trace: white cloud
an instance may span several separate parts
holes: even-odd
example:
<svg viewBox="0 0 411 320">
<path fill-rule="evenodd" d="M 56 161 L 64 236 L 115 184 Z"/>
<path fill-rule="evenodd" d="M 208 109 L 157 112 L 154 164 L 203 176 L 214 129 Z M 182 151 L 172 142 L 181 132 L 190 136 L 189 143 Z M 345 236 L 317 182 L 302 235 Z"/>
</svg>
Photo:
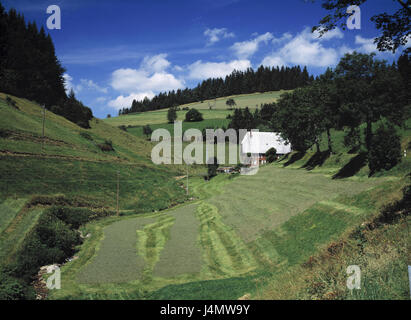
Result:
<svg viewBox="0 0 411 320">
<path fill-rule="evenodd" d="M 326 39 L 319 39 L 315 34 L 311 33 L 310 28 L 306 28 L 301 32 L 299 33 L 284 44 L 280 49 L 265 57 L 262 62 L 263 65 L 283 65 L 287 64 L 296 65 L 303 65 L 319 67 L 324 67 L 336 64 L 339 57 L 339 51 L 334 48 L 325 46 L 322 40 L 328 40 L 332 38 L 339 38 L 343 35 L 337 31 L 332 34 Z"/>
<path fill-rule="evenodd" d="M 94 100 L 98 103 L 102 103 L 106 101 L 107 99 L 107 97 L 99 97 Z"/>
<path fill-rule="evenodd" d="M 205 35 L 208 39 L 207 44 L 210 45 L 211 45 L 219 41 L 223 38 L 231 38 L 235 37 L 235 34 L 231 32 L 228 32 L 226 28 L 222 28 L 218 29 L 219 28 L 209 29 L 209 28 L 204 31 L 204 37 Z"/>
<path fill-rule="evenodd" d="M 173 74 L 166 72 L 166 70 L 171 64 L 166 58 L 166 53 L 153 56 L 148 56 L 144 58 L 139 69 L 125 68 L 117 69 L 112 73 L 111 82 L 111 86 L 120 93 L 133 94 L 137 92 L 160 92 L 172 90 L 184 87 L 184 81 L 176 78 Z"/>
<path fill-rule="evenodd" d="M 255 37 L 255 38 L 248 41 L 238 42 L 234 43 L 234 44 L 231 48 L 239 59 L 246 59 L 253 55 L 258 49 L 259 48 L 259 44 L 263 42 L 267 44 L 268 41 L 273 39 L 273 35 L 269 32 L 266 33 L 262 35 L 258 36 Z"/>
<path fill-rule="evenodd" d="M 76 85 L 73 83 L 73 79 L 69 74 L 65 73 L 63 76 L 64 80 L 64 85 L 66 93 L 67 94 L 72 90 L 73 90 L 75 94 L 76 94 L 82 90 L 84 88 L 80 85 Z"/>
<path fill-rule="evenodd" d="M 356 35 L 355 40 L 355 44 L 360 45 L 360 47 L 356 50 L 367 53 L 376 52 L 378 51 L 377 48 L 376 44 L 374 44 L 374 39 L 372 38 L 363 38 L 362 36 L 358 35 Z"/>
<path fill-rule="evenodd" d="M 101 87 L 94 82 L 93 80 L 81 79 L 80 82 L 82 87 L 85 87 L 90 89 L 95 90 L 102 93 L 107 93 L 108 91 L 108 89 L 103 87 Z"/>
<path fill-rule="evenodd" d="M 313 39 L 317 39 L 321 41 L 323 40 L 325 41 L 333 39 L 341 39 L 345 36 L 344 35 L 341 30 L 337 27 L 336 28 L 326 32 L 320 38 L 320 32 L 317 30 L 316 30 L 310 34 L 312 34 Z"/>
<path fill-rule="evenodd" d="M 272 40 L 273 45 L 274 44 L 278 44 L 283 42 L 292 38 L 292 34 L 288 32 L 284 33 L 283 34 L 281 37 L 277 38 L 274 37 Z"/>
<path fill-rule="evenodd" d="M 164 71 L 169 67 L 171 63 L 167 60 L 166 61 L 167 54 L 157 54 L 159 55 L 150 56 L 146 56 L 143 60 L 142 64 L 142 68 L 148 72 L 160 72 Z"/>
<path fill-rule="evenodd" d="M 112 73 L 112 77 L 111 84 L 114 89 L 121 92 L 126 93 L 154 91 L 158 92 L 171 90 L 181 88 L 184 86 L 182 81 L 176 78 L 171 74 L 163 72 L 158 72 L 151 75 L 142 70 L 139 70 L 127 68 L 128 69 L 118 69 Z"/>
<path fill-rule="evenodd" d="M 123 108 L 129 108 L 131 105 L 133 100 L 141 101 L 142 100 L 146 97 L 150 99 L 154 97 L 156 95 L 151 91 L 147 91 L 149 92 L 137 93 L 131 93 L 130 95 L 126 96 L 121 95 L 117 97 L 117 98 L 108 102 L 108 106 L 109 106 L 117 110 L 119 110 Z"/>
<path fill-rule="evenodd" d="M 194 79 L 204 79 L 209 78 L 224 77 L 229 74 L 234 70 L 245 70 L 251 67 L 251 64 L 249 60 L 235 60 L 228 62 L 203 62 L 199 60 L 194 63 L 188 66 L 189 72 L 189 78 Z"/>
<path fill-rule="evenodd" d="M 265 66 L 275 67 L 279 66 L 279 67 L 287 65 L 284 60 L 280 57 L 278 56 L 273 55 L 269 56 L 266 56 L 263 60 L 261 64 Z"/>
</svg>

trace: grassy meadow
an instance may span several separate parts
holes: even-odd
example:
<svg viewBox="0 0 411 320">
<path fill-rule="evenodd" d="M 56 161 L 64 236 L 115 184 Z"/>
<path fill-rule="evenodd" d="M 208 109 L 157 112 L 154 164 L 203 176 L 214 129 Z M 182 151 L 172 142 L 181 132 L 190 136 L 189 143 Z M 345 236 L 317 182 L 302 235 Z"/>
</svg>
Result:
<svg viewBox="0 0 411 320">
<path fill-rule="evenodd" d="M 47 208 L 53 205 L 90 208 L 96 212 L 105 210 L 113 214 L 80 226 L 81 234 L 86 236 L 71 261 L 62 266 L 62 289 L 49 292 L 48 299 L 237 299 L 244 296 L 253 299 L 374 299 L 385 298 L 408 299 L 407 258 L 408 220 L 403 218 L 372 228 L 364 228 L 377 218 L 386 205 L 402 198 L 402 188 L 408 184 L 411 161 L 408 155 L 396 168 L 369 177 L 368 168 L 360 153 L 351 153 L 343 145 L 344 131 L 332 131 L 335 153 L 308 151 L 304 154 L 295 152 L 270 165 L 261 166 L 255 176 L 227 175 L 221 174 L 208 181 L 203 178 L 206 168 L 202 165 L 153 165 L 150 156 L 153 144 L 143 136 L 141 126 L 148 124 L 153 128 L 172 129 L 172 125 L 166 123 L 166 110 L 91 121 L 91 129 L 82 129 L 61 117 L 47 111 L 45 125 L 46 139 L 42 138 L 42 110 L 36 103 L 14 97 L 18 110 L 7 105 L 4 94 L 0 94 L 0 255 L 2 263 L 12 263 L 23 241 Z M 205 120 L 197 123 L 183 123 L 183 129 L 227 126 L 229 110 L 203 108 Z M 346 277 L 345 268 L 351 264 L 359 264 L 364 272 L 364 290 L 352 294 L 345 286 Z M 275 99 L 278 93 L 235 96 L 237 104 L 258 105 L 264 99 Z M 400 131 L 403 145 L 410 155 L 411 130 L 409 121 Z M 109 140 L 114 150 L 104 152 L 100 146 Z M 120 216 L 115 216 L 118 180 Z M 321 150 L 326 150 L 326 136 L 321 140 Z M 182 120 L 186 111 L 180 111 L 178 116 Z M 131 126 L 124 132 L 119 125 Z M 186 169 L 189 175 L 187 191 Z"/>
<path fill-rule="evenodd" d="M 226 104 L 227 99 L 232 98 L 235 100 L 236 104 L 235 108 L 243 108 L 248 107 L 251 109 L 259 108 L 262 104 L 275 102 L 280 96 L 282 94 L 287 91 L 282 90 L 271 92 L 239 95 L 228 97 L 218 98 L 215 100 L 209 100 L 178 106 L 180 109 L 177 113 L 177 120 L 183 121 L 188 110 L 181 110 L 184 108 L 192 109 L 193 108 L 200 110 L 205 120 L 221 120 L 226 119 L 227 115 L 232 114 L 232 110 Z M 167 125 L 167 113 L 168 109 L 162 109 L 160 110 L 137 113 L 108 118 L 103 120 L 104 122 L 113 126 L 123 126 L 141 127 L 148 124 L 154 129 L 160 127 L 156 125 Z M 198 123 L 200 124 L 191 123 L 196 129 L 202 122 Z M 209 124 L 213 127 L 213 122 Z M 212 109 L 209 108 L 211 104 Z"/>
</svg>

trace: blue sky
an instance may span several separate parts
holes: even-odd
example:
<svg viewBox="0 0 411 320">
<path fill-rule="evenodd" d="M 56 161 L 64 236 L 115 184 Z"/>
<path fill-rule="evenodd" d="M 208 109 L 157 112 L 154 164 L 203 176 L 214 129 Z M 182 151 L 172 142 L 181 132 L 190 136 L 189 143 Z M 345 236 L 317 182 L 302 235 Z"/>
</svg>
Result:
<svg viewBox="0 0 411 320">
<path fill-rule="evenodd" d="M 35 20 L 38 25 L 46 26 L 47 6 L 55 4 L 61 8 L 61 30 L 49 30 L 55 44 L 57 56 L 67 70 L 65 75 L 67 88 L 73 88 L 78 98 L 91 108 L 95 116 L 104 117 L 108 114 L 116 115 L 119 108 L 129 107 L 133 99 L 142 99 L 163 91 L 194 86 L 200 81 L 209 77 L 225 76 L 234 69 L 256 68 L 260 65 L 279 66 L 306 65 L 310 73 L 316 75 L 322 73 L 327 66 L 335 66 L 342 55 L 353 50 L 364 52 L 376 51 L 373 39 L 378 33 L 370 19 L 374 14 L 386 11 L 390 14 L 398 8 L 398 3 L 390 0 L 370 0 L 361 6 L 361 30 L 334 30 L 321 40 L 309 31 L 327 13 L 320 5 L 321 1 L 301 0 L 278 1 L 268 0 L 177 0 L 173 1 L 157 0 L 124 1 L 104 0 L 0 0 L 7 9 L 14 7 L 30 21 Z M 378 53 L 378 57 L 391 61 L 399 56 L 387 53 Z"/>
</svg>

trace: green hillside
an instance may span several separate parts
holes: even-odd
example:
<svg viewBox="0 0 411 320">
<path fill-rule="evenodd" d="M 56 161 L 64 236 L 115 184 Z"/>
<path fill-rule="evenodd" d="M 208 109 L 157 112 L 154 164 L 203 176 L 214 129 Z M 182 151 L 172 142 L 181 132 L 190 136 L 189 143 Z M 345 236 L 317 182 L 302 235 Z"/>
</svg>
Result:
<svg viewBox="0 0 411 320">
<path fill-rule="evenodd" d="M 215 100 L 206 100 L 202 102 L 198 102 L 179 106 L 180 111 L 177 111 L 178 118 L 176 119 L 183 121 L 187 110 L 181 110 L 184 108 L 194 108 L 200 110 L 205 120 L 224 119 L 232 112 L 226 104 L 227 99 L 232 98 L 236 101 L 236 108 L 242 108 L 249 107 L 250 109 L 254 109 L 262 104 L 271 103 L 275 102 L 285 90 L 279 91 L 260 93 L 237 95 L 228 97 L 218 98 Z M 167 113 L 168 109 L 164 109 L 160 110 L 118 116 L 105 119 L 103 121 L 114 126 L 118 126 L 122 125 L 129 126 L 138 126 L 163 124 L 167 123 Z M 211 104 L 212 109 L 209 108 Z"/>
<path fill-rule="evenodd" d="M 16 103 L 17 109 L 7 103 L 5 94 L 0 94 L 0 198 L 1 218 L 0 251 L 2 256 L 15 252 L 23 237 L 33 226 L 44 208 L 52 204 L 98 208 L 102 208 L 114 212 L 116 207 L 117 179 L 119 180 L 119 206 L 122 212 L 144 212 L 164 209 L 185 200 L 185 192 L 173 177 L 181 175 L 177 167 L 159 167 L 152 164 L 150 157 L 151 145 L 143 139 L 138 138 L 97 119 L 91 120 L 91 129 L 85 130 L 63 118 L 47 111 L 45 119 L 45 139 L 42 138 L 43 111 L 40 106 L 27 100 L 10 96 Z M 113 151 L 102 151 L 102 147 L 108 143 L 112 146 Z"/>
<path fill-rule="evenodd" d="M 320 259 L 333 243 L 350 242 L 350 258 L 342 256 L 344 262 L 355 257 L 364 263 L 375 263 L 376 277 L 367 266 L 367 291 L 357 298 L 383 297 L 389 295 L 399 298 L 405 298 L 406 258 L 403 241 L 393 243 L 394 235 L 404 235 L 406 222 L 400 219 L 386 227 L 390 233 L 382 236 L 379 229 L 369 235 L 370 239 L 383 238 L 390 242 L 389 250 L 396 250 L 396 264 L 388 264 L 384 261 L 375 261 L 357 251 L 349 235 L 355 233 L 358 227 L 378 217 L 382 208 L 393 201 L 401 199 L 401 189 L 410 182 L 406 174 L 411 171 L 411 162 L 408 156 L 396 167 L 369 178 L 367 165 L 357 159 L 361 154 L 348 153 L 342 142 L 344 132 L 332 131 L 335 154 L 317 153 L 311 150 L 303 154 L 296 152 L 270 165 L 262 166 L 256 176 L 219 175 L 210 181 L 203 180 L 204 166 L 189 167 L 189 200 L 186 194 L 185 166 L 155 166 L 150 159 L 152 143 L 143 138 L 139 128 L 128 128 L 127 132 L 101 120 L 93 119 L 89 130 L 83 129 L 61 117 L 47 111 L 45 125 L 46 139 L 42 138 L 43 111 L 37 104 L 14 97 L 17 109 L 8 104 L 4 94 L 0 94 L 0 173 L 0 255 L 3 268 L 11 266 L 31 245 L 34 233 L 39 231 L 39 219 L 51 213 L 47 209 L 59 206 L 91 210 L 89 214 L 98 218 L 80 226 L 81 235 L 88 235 L 75 253 L 76 259 L 62 265 L 62 289 L 49 292 L 48 299 L 236 299 L 247 294 L 251 298 L 317 297 L 325 298 L 329 295 L 347 299 L 349 294 L 341 284 L 343 277 L 327 279 L 318 265 L 313 263 L 314 272 L 308 279 L 297 275 L 311 259 Z M 386 269 L 390 273 L 392 286 L 384 291 L 375 289 Z M 411 134 L 408 123 L 401 131 L 402 146 L 410 152 Z M 314 293 L 310 291 L 316 282 L 314 275 L 323 275 L 322 286 L 333 287 L 330 294 L 325 288 Z M 341 263 L 327 259 L 327 268 L 345 268 Z M 120 216 L 115 216 L 118 180 Z M 367 250 L 378 253 L 378 247 L 371 242 Z M 292 290 L 285 290 L 285 280 L 293 284 Z M 207 123 L 218 126 L 224 123 L 213 119 Z M 154 128 L 171 125 L 150 123 Z M 324 137 L 320 149 L 326 150 Z M 185 125 L 200 128 L 199 123 Z M 69 214 L 65 220 L 77 219 Z M 303 280 L 312 283 L 309 288 Z"/>
</svg>

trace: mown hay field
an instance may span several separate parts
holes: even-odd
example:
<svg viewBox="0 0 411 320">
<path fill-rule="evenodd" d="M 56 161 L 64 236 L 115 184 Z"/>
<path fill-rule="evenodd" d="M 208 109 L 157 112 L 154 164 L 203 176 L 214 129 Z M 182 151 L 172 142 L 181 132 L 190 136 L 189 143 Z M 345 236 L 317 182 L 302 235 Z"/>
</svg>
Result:
<svg viewBox="0 0 411 320">
<path fill-rule="evenodd" d="M 71 269 L 71 262 L 63 268 L 63 276 L 68 275 L 70 286 L 54 297 L 63 297 L 74 294 L 80 286 L 83 293 L 91 292 L 110 296 L 105 287 L 114 288 L 123 295 L 141 298 L 158 296 L 162 298 L 198 297 L 194 291 L 190 297 L 187 291 L 188 286 L 198 283 L 210 294 L 221 287 L 221 297 L 236 298 L 237 291 L 227 292 L 230 283 L 236 279 L 244 279 L 244 286 L 248 288 L 255 286 L 253 278 L 272 269 L 279 270 L 285 266 L 294 265 L 314 252 L 320 246 L 337 237 L 349 226 L 359 221 L 373 210 L 374 206 L 352 200 L 364 193 L 368 198 L 376 189 L 381 196 L 384 188 L 378 191 L 379 185 L 384 185 L 386 178 L 333 180 L 328 176 L 303 170 L 286 169 L 273 166 L 264 166 L 256 176 L 219 176 L 207 183 L 194 177 L 190 188 L 197 198 L 193 203 L 151 215 L 149 220 L 145 217 L 121 218 L 104 229 L 103 236 L 85 241 L 85 248 L 97 247 L 97 251 L 86 260 Z M 80 275 L 91 271 L 99 276 L 98 285 L 81 283 L 73 280 L 74 270 Z M 200 298 L 214 298 L 201 291 Z M 210 281 L 210 289 L 203 281 Z M 95 227 L 103 222 L 95 222 Z M 132 270 L 125 275 L 124 270 Z M 93 222 L 89 227 L 93 230 Z"/>
</svg>

